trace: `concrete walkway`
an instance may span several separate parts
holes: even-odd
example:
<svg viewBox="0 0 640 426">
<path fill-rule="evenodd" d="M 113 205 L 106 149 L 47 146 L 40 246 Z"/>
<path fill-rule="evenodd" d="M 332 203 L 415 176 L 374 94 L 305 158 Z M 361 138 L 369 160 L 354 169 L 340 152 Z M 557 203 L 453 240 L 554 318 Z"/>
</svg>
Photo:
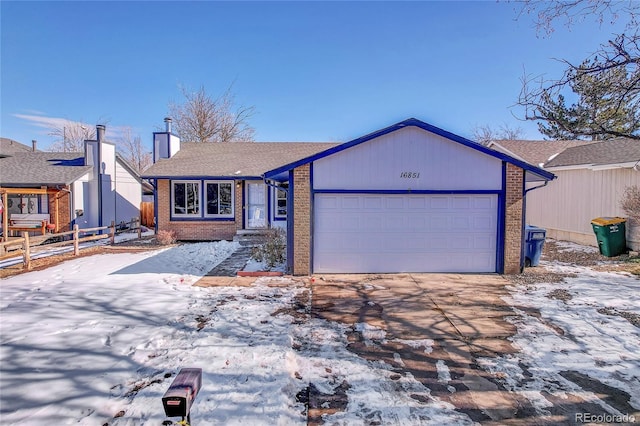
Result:
<svg viewBox="0 0 640 426">
<path fill-rule="evenodd" d="M 242 245 L 228 257 L 205 275 L 207 277 L 235 277 L 238 271 L 240 271 L 245 267 L 251 256 L 252 246 L 246 246 Z"/>
</svg>

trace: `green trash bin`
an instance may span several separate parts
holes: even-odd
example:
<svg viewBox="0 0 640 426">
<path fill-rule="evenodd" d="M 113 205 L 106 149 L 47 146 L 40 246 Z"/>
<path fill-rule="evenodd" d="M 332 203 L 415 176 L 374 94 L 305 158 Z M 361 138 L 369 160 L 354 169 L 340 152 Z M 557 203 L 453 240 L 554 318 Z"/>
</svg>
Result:
<svg viewBox="0 0 640 426">
<path fill-rule="evenodd" d="M 599 249 L 601 254 L 608 257 L 614 257 L 622 254 L 626 252 L 625 219 L 616 217 L 602 217 L 593 219 L 591 223 L 597 239 Z"/>
</svg>

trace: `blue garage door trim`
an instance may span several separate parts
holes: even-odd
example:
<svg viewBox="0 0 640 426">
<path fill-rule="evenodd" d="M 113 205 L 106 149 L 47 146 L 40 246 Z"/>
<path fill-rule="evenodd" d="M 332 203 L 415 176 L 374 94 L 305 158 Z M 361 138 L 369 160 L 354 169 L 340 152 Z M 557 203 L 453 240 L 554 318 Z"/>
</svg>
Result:
<svg viewBox="0 0 640 426">
<path fill-rule="evenodd" d="M 503 239 L 504 233 L 504 190 L 419 190 L 415 191 L 401 190 L 354 190 L 332 189 L 323 189 L 321 190 L 312 190 L 311 204 L 312 208 L 311 233 L 312 239 L 316 238 L 315 230 L 316 214 L 315 206 L 316 204 L 316 194 L 320 195 L 325 194 L 352 194 L 367 195 L 371 194 L 392 195 L 496 195 L 496 239 L 495 266 L 493 272 L 497 272 L 501 273 L 503 270 L 503 263 L 504 243 Z M 315 244 L 313 240 L 311 244 L 311 271 L 314 272 L 315 260 Z"/>
</svg>

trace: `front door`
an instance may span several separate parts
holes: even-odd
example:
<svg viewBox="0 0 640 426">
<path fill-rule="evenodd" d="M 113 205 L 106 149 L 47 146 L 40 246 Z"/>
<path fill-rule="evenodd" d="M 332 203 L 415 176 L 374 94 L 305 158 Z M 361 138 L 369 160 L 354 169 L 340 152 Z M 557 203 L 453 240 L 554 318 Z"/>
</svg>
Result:
<svg viewBox="0 0 640 426">
<path fill-rule="evenodd" d="M 263 182 L 247 182 L 246 189 L 247 197 L 246 220 L 246 225 L 247 229 L 263 228 L 267 227 L 267 205 L 266 201 L 267 187 Z"/>
</svg>

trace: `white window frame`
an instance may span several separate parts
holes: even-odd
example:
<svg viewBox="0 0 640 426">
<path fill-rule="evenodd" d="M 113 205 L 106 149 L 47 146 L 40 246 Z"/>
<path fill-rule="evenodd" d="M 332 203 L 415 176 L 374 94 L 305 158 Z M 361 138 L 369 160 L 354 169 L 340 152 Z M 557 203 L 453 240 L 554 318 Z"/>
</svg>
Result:
<svg viewBox="0 0 640 426">
<path fill-rule="evenodd" d="M 231 219 L 235 218 L 235 184 L 233 180 L 205 180 L 203 183 L 203 197 L 204 201 L 203 206 L 204 206 L 203 213 L 204 217 L 209 218 L 218 218 Z M 208 194 L 207 185 L 210 184 L 225 184 L 230 185 L 231 189 L 231 213 L 227 214 L 208 214 L 207 208 L 208 200 Z M 220 185 L 218 188 L 218 199 L 220 199 Z"/>
<path fill-rule="evenodd" d="M 273 188 L 273 202 L 274 218 L 279 219 L 287 219 L 288 203 L 288 199 L 287 195 L 288 188 L 283 189 Z M 285 200 L 285 212 L 283 215 L 278 213 L 278 200 Z M 278 194 L 281 190 L 284 194 L 284 198 L 278 197 Z"/>
<path fill-rule="evenodd" d="M 202 202 L 201 204 L 202 196 L 202 182 L 198 180 L 171 180 L 171 217 L 184 218 L 191 218 L 202 217 Z M 175 213 L 175 184 L 198 184 L 197 199 L 196 197 L 197 202 L 198 212 L 196 213 Z"/>
</svg>

